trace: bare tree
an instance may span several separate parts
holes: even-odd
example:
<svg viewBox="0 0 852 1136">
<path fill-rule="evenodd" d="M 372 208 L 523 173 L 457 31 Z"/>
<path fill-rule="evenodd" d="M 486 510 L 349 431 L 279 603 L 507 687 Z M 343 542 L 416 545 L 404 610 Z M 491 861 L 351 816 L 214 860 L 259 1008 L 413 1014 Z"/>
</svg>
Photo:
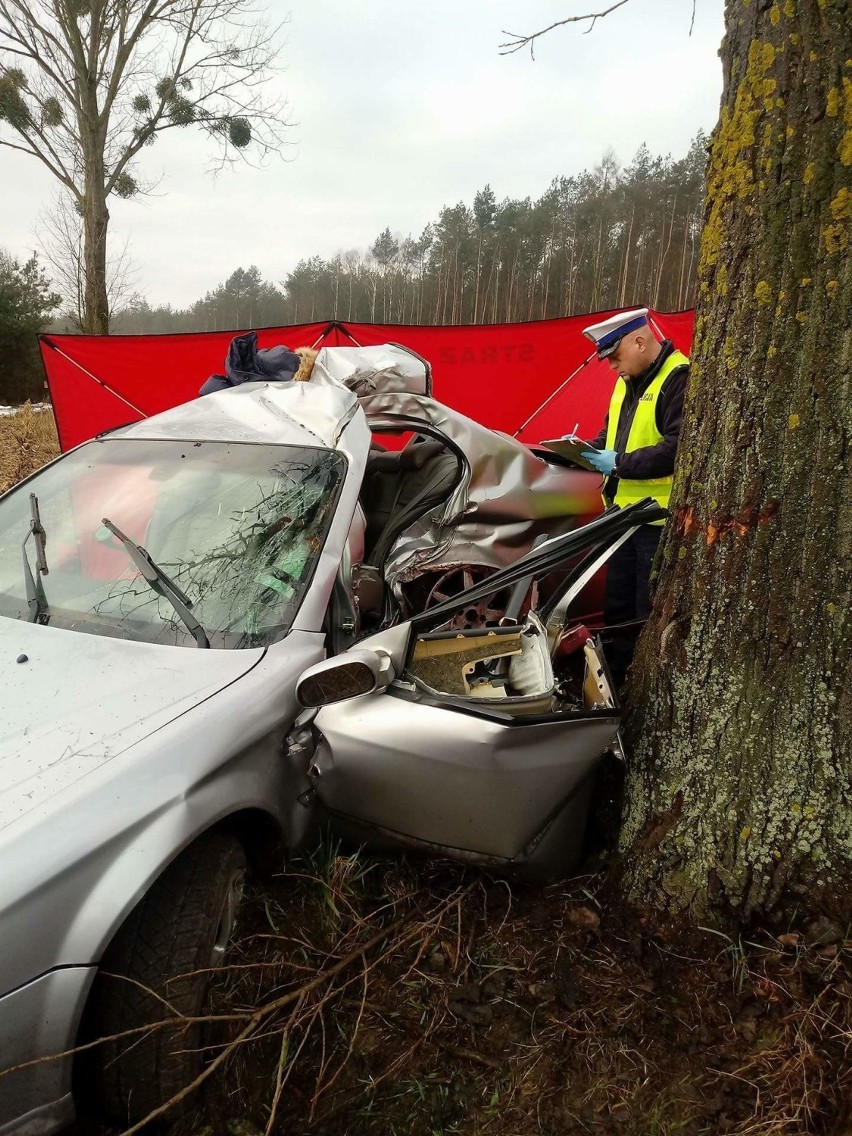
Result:
<svg viewBox="0 0 852 1136">
<path fill-rule="evenodd" d="M 85 328 L 85 287 L 84 232 L 83 219 L 74 201 L 66 191 L 60 189 L 51 205 L 41 213 L 39 220 L 38 239 L 44 261 L 51 270 L 53 282 L 63 296 L 64 308 L 78 330 Z M 129 302 L 135 286 L 137 273 L 129 252 L 129 238 L 125 240 L 119 251 L 108 254 L 106 266 L 106 284 L 108 308 L 112 314 Z"/>
<path fill-rule="evenodd" d="M 127 198 L 146 188 L 133 160 L 166 129 L 196 125 L 217 142 L 219 164 L 256 152 L 263 157 L 283 146 L 285 102 L 277 93 L 268 94 L 268 81 L 275 72 L 280 26 L 271 28 L 259 17 L 251 0 L 0 0 L 0 144 L 37 158 L 70 194 L 83 225 L 83 325 L 88 332 L 107 333 L 109 320 L 107 261 L 108 200 L 111 195 Z"/>
</svg>

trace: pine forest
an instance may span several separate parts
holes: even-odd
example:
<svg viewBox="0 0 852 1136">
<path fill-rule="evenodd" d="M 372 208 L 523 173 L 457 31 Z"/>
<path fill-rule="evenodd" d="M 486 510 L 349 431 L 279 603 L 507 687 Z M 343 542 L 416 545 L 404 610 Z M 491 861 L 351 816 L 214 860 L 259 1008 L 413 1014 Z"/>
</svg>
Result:
<svg viewBox="0 0 852 1136">
<path fill-rule="evenodd" d="M 417 238 L 383 231 L 368 250 L 340 251 L 329 260 L 317 255 L 302 260 L 277 284 L 263 279 L 258 267 L 240 268 L 188 308 L 154 307 L 138 293 L 112 314 L 111 331 L 118 333 L 225 330 L 335 319 L 360 322 L 444 324 L 519 322 L 642 304 L 666 311 L 693 306 L 707 139 L 700 131 L 681 160 L 653 155 L 644 144 L 623 168 L 610 150 L 592 170 L 555 178 L 540 199 L 497 199 L 489 184 L 475 194 L 472 204 L 445 205 Z M 69 326 L 67 316 L 53 326 Z"/>
</svg>

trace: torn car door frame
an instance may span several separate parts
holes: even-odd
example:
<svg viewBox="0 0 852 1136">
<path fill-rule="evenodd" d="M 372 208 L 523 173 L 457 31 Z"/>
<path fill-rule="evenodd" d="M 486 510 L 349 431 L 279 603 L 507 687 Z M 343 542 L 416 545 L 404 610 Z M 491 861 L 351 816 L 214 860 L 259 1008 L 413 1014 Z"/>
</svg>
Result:
<svg viewBox="0 0 852 1136">
<path fill-rule="evenodd" d="M 665 515 L 655 503 L 648 501 L 607 513 L 583 528 L 550 540 L 455 598 L 362 641 L 354 651 L 371 676 L 360 695 L 321 705 L 313 721 L 315 747 L 308 772 L 318 802 L 340 834 L 371 846 L 416 846 L 513 875 L 537 879 L 556 878 L 577 859 L 582 842 L 594 772 L 602 755 L 617 737 L 620 715 L 596 646 L 585 645 L 583 685 L 591 677 L 592 704 L 560 705 L 552 665 L 553 645 L 547 619 L 565 608 L 564 601 L 637 526 Z M 534 573 L 540 575 L 579 555 L 562 586 L 538 615 L 535 611 L 510 627 L 435 631 L 457 608 Z M 450 693 L 426 682 L 420 661 L 442 657 L 460 668 Z M 306 670 L 297 687 L 297 697 L 315 705 L 307 685 L 322 674 L 325 682 L 353 651 Z M 489 678 L 499 670 L 510 677 L 510 694 L 500 694 Z M 485 696 L 467 681 L 478 676 L 486 687 Z"/>
</svg>

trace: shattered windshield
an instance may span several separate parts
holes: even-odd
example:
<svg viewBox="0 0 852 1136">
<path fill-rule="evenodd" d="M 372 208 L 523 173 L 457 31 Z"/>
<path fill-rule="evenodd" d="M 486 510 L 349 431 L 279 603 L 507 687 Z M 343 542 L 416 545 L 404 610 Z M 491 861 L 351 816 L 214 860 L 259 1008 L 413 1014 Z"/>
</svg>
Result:
<svg viewBox="0 0 852 1136">
<path fill-rule="evenodd" d="M 73 452 L 0 501 L 0 615 L 25 620 L 30 617 L 21 545 L 31 523 L 30 493 L 36 493 L 46 540 L 48 573 L 39 577 L 49 600 L 49 625 L 83 632 L 160 643 L 195 646 L 195 640 L 168 600 L 150 587 L 120 540 L 102 522 L 106 518 L 142 547 L 189 599 L 192 613 L 216 649 L 264 646 L 288 631 L 307 589 L 332 517 L 345 473 L 345 459 L 336 452 L 320 448 L 212 442 L 99 439 Z"/>
</svg>

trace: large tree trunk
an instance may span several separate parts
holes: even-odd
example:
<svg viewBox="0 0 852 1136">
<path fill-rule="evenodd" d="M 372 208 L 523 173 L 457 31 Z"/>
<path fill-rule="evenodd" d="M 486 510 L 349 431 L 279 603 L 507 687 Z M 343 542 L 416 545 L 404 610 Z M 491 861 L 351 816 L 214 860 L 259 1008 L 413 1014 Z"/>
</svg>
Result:
<svg viewBox="0 0 852 1136">
<path fill-rule="evenodd" d="M 791 900 L 801 907 L 847 897 L 852 854 L 852 523 L 852 116 L 852 10 L 848 0 L 727 0 L 722 111 L 711 145 L 694 355 L 670 523 L 663 543 L 655 608 L 636 653 L 631 694 L 637 709 L 627 726 L 633 756 L 623 837 L 629 895 L 641 903 L 731 925 L 747 921 Z"/>
<path fill-rule="evenodd" d="M 99 153 L 92 156 L 87 164 L 87 171 L 83 212 L 84 234 L 84 299 L 82 332 L 93 334 L 109 334 L 109 308 L 107 286 L 107 238 L 109 215 L 104 188 L 104 177 L 103 164 Z"/>
</svg>

